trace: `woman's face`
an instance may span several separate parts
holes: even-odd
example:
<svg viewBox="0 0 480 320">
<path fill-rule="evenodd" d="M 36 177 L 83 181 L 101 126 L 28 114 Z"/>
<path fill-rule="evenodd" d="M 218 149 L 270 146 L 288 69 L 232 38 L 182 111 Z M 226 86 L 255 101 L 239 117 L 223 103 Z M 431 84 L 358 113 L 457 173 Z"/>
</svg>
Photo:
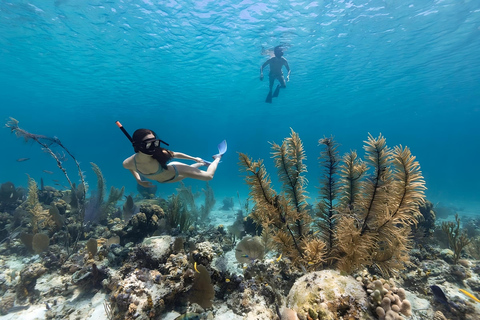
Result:
<svg viewBox="0 0 480 320">
<path fill-rule="evenodd" d="M 137 151 L 148 155 L 152 155 L 159 146 L 160 142 L 156 138 L 154 134 L 150 133 L 149 132 L 142 140 L 142 141 L 138 147 Z"/>
</svg>

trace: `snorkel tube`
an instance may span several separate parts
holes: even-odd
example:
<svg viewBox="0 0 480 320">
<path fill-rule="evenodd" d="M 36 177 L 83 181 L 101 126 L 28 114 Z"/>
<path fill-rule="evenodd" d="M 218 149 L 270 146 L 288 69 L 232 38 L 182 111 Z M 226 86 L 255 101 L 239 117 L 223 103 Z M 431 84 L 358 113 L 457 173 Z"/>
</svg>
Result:
<svg viewBox="0 0 480 320">
<path fill-rule="evenodd" d="M 119 121 L 116 121 L 116 124 L 129 140 L 133 145 L 133 139 L 128 132 L 127 132 Z"/>
</svg>

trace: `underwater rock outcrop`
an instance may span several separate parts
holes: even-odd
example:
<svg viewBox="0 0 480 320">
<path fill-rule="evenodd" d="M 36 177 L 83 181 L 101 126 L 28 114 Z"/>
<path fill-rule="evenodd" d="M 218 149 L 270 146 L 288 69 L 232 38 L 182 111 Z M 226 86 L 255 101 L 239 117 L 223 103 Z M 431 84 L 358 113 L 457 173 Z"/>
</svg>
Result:
<svg viewBox="0 0 480 320">
<path fill-rule="evenodd" d="M 146 237 L 153 234 L 161 225 L 161 220 L 165 218 L 165 214 L 163 210 L 159 205 L 146 203 L 148 204 L 140 204 L 139 212 L 131 217 L 126 226 L 123 227 L 122 230 L 116 230 L 117 235 L 119 235 L 122 240 L 122 244 L 130 241 L 134 242 L 138 242 L 142 240 Z"/>
<path fill-rule="evenodd" d="M 288 295 L 286 302 L 286 306 L 296 312 L 300 320 L 313 319 L 331 320 L 348 319 L 372 319 L 373 317 L 368 308 L 368 302 L 366 293 L 359 282 L 350 276 L 342 276 L 338 271 L 330 270 L 323 270 L 309 273 L 296 280 Z"/>
<path fill-rule="evenodd" d="M 23 200 L 26 194 L 24 188 L 16 188 L 12 182 L 5 182 L 0 185 L 0 212 L 9 211 L 13 211 Z"/>
<path fill-rule="evenodd" d="M 109 275 L 109 278 L 104 281 L 104 286 L 112 291 L 109 302 L 109 307 L 112 313 L 119 318 L 126 319 L 150 318 L 155 320 L 168 307 L 170 308 L 175 305 L 186 305 L 189 297 L 189 293 L 195 281 L 195 271 L 187 256 L 183 251 L 175 254 L 173 248 L 175 242 L 173 237 L 168 236 L 145 238 L 142 244 L 136 247 L 132 253 L 130 259 L 120 270 Z"/>
</svg>

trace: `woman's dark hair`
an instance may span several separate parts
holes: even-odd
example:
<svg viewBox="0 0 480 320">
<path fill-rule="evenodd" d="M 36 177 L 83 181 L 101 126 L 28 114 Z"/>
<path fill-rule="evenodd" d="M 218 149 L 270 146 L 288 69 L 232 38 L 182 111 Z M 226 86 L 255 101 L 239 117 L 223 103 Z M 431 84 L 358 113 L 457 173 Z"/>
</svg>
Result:
<svg viewBox="0 0 480 320">
<path fill-rule="evenodd" d="M 167 162 L 173 158 L 172 152 L 159 146 L 155 151 L 152 157 L 157 160 L 162 168 L 167 169 Z M 143 141 L 147 135 L 152 134 L 158 139 L 158 138 L 155 132 L 149 129 L 137 129 L 134 133 L 132 137 L 133 141 L 133 145 L 135 153 L 140 152 L 138 147 Z"/>
</svg>

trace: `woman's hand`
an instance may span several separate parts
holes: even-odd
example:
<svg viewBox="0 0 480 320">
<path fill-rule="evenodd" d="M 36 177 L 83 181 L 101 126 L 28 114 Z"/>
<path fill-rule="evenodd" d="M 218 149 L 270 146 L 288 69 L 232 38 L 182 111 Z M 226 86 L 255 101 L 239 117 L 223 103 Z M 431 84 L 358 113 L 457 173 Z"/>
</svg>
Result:
<svg viewBox="0 0 480 320">
<path fill-rule="evenodd" d="M 153 183 L 152 183 L 149 181 L 145 181 L 137 180 L 137 183 L 142 186 L 146 188 L 150 188 L 154 186 Z"/>
<path fill-rule="evenodd" d="M 194 160 L 194 161 L 198 163 L 204 163 L 205 162 L 202 158 L 196 157 L 192 159 Z"/>
</svg>

